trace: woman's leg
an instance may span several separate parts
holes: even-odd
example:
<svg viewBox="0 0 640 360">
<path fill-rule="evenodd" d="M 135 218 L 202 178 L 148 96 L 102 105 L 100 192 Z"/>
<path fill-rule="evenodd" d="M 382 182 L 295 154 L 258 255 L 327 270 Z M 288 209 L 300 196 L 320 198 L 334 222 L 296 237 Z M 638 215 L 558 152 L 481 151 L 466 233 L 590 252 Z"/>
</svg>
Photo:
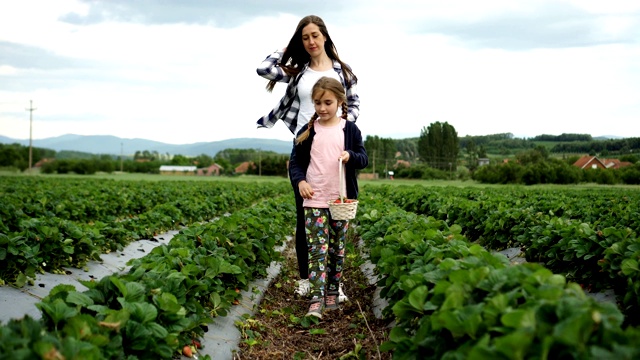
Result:
<svg viewBox="0 0 640 360">
<path fill-rule="evenodd" d="M 325 286 L 327 278 L 326 268 L 329 243 L 329 228 L 328 223 L 329 213 L 328 209 L 309 208 L 305 208 L 305 220 L 308 249 L 308 269 L 312 302 L 323 301 L 325 293 Z"/>
<path fill-rule="evenodd" d="M 305 212 L 303 206 L 303 199 L 300 195 L 298 189 L 295 190 L 296 202 L 296 227 L 295 236 L 296 254 L 298 262 L 299 273 L 300 279 L 308 279 L 308 250 L 307 237 L 305 231 Z"/>
<path fill-rule="evenodd" d="M 297 186 L 292 183 L 292 186 L 294 194 L 296 207 L 296 218 L 295 241 L 296 254 L 298 262 L 298 266 L 300 279 L 308 279 L 308 249 L 307 240 L 305 232 L 305 217 L 303 205 L 303 199 L 300 194 Z"/>
</svg>

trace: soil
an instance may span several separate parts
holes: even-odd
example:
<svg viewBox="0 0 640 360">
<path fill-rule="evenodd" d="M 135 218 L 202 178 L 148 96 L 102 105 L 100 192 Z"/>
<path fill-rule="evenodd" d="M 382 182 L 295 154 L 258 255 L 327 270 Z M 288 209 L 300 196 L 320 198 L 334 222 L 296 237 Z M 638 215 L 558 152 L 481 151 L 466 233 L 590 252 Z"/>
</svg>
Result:
<svg viewBox="0 0 640 360">
<path fill-rule="evenodd" d="M 380 344 L 388 339 L 390 329 L 389 322 L 376 318 L 373 312 L 373 296 L 376 286 L 370 285 L 359 267 L 361 260 L 358 255 L 357 240 L 352 234 L 346 249 L 347 252 L 343 282 L 343 290 L 349 300 L 340 304 L 340 310 L 325 311 L 321 320 L 305 316 L 309 306 L 309 298 L 296 293 L 296 282 L 299 278 L 295 249 L 292 240 L 283 252 L 285 259 L 280 273 L 265 292 L 264 297 L 254 315 L 239 325 L 243 338 L 239 345 L 240 351 L 233 356 L 235 360 L 246 359 L 293 359 L 297 360 L 310 359 L 392 359 L 392 353 L 379 351 Z"/>
</svg>

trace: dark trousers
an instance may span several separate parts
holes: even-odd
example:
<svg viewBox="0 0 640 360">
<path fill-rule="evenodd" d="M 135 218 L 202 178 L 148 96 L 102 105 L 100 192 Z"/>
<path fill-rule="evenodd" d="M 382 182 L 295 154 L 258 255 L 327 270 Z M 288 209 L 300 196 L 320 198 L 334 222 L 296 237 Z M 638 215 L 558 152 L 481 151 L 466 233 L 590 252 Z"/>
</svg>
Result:
<svg viewBox="0 0 640 360">
<path fill-rule="evenodd" d="M 296 208 L 296 221 L 295 238 L 296 252 L 300 279 L 308 279 L 308 248 L 305 230 L 305 220 L 303 204 L 303 199 L 300 194 L 297 184 L 291 183 L 294 192 Z"/>
</svg>

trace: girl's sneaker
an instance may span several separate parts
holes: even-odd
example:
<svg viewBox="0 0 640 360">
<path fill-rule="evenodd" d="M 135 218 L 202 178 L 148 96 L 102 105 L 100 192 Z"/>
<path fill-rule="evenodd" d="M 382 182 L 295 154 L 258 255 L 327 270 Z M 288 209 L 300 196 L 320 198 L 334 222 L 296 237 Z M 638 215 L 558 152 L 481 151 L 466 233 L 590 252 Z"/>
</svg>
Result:
<svg viewBox="0 0 640 360">
<path fill-rule="evenodd" d="M 327 294 L 325 298 L 325 308 L 328 310 L 335 310 L 339 308 L 339 297 L 338 293 L 330 293 L 332 294 Z"/>
<path fill-rule="evenodd" d="M 306 315 L 307 316 L 314 316 L 320 319 L 322 319 L 322 313 L 324 309 L 324 302 L 322 301 L 315 301 L 310 304 L 310 305 L 309 309 Z"/>
</svg>

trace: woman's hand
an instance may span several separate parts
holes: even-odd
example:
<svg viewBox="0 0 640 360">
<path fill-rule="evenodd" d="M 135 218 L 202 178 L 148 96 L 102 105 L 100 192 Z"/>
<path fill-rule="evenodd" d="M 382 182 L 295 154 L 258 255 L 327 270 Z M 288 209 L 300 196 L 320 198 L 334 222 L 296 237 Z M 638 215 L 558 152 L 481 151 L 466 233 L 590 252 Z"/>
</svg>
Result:
<svg viewBox="0 0 640 360">
<path fill-rule="evenodd" d="M 310 184 L 304 180 L 300 182 L 299 182 L 298 186 L 299 188 L 299 192 L 302 198 L 305 199 L 312 199 L 313 195 L 314 195 L 314 191 L 310 185 Z"/>
<path fill-rule="evenodd" d="M 349 161 L 350 155 L 348 151 L 343 151 L 341 157 L 339 159 L 345 164 Z"/>
</svg>

